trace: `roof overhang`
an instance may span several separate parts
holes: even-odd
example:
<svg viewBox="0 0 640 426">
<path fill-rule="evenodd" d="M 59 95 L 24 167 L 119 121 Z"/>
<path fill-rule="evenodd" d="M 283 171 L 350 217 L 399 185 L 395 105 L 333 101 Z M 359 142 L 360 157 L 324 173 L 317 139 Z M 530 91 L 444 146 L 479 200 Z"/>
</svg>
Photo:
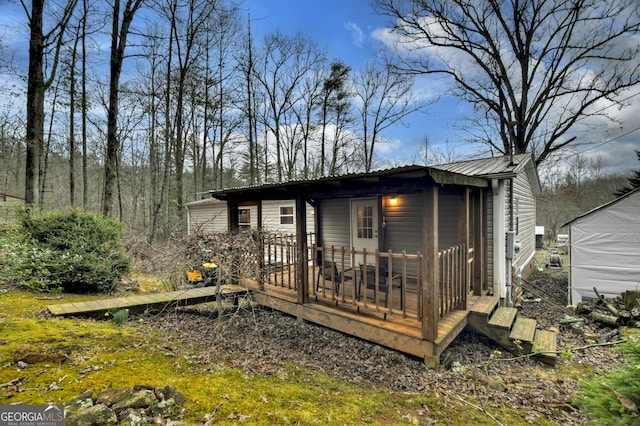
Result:
<svg viewBox="0 0 640 426">
<path fill-rule="evenodd" d="M 419 192 L 430 185 L 450 185 L 483 188 L 487 187 L 489 183 L 486 179 L 449 172 L 423 166 L 407 166 L 398 168 L 378 171 L 320 178 L 313 180 L 303 180 L 227 189 L 209 191 L 213 197 L 226 200 L 259 200 L 289 199 L 301 196 L 308 199 L 347 198 L 395 193 L 412 193 Z"/>
</svg>

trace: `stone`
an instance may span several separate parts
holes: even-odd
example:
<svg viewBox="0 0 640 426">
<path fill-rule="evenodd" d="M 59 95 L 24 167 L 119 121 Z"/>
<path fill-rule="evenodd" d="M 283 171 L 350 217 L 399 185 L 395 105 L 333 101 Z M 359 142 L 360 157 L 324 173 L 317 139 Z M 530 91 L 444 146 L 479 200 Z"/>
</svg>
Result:
<svg viewBox="0 0 640 426">
<path fill-rule="evenodd" d="M 129 408 L 140 408 L 145 409 L 150 407 L 154 405 L 158 402 L 155 396 L 155 393 L 151 390 L 141 390 L 134 393 L 130 398 L 126 399 L 114 404 L 113 408 L 116 412 L 120 412 L 125 410 Z"/>
<path fill-rule="evenodd" d="M 70 402 L 65 405 L 65 416 L 70 415 L 93 406 L 94 405 L 93 396 L 93 392 L 90 390 L 86 390 L 82 395 L 75 398 Z"/>
<path fill-rule="evenodd" d="M 163 394 L 165 399 L 169 399 L 172 398 L 179 405 L 183 404 L 186 400 L 186 399 L 183 394 L 180 393 L 174 385 L 167 385 L 163 390 Z"/>
<path fill-rule="evenodd" d="M 179 408 L 177 403 L 173 398 L 169 398 L 160 402 L 151 408 L 151 415 L 154 417 L 159 417 L 166 418 L 177 417 L 179 414 Z"/>
<path fill-rule="evenodd" d="M 120 426 L 140 426 L 144 424 L 148 423 L 146 418 L 141 415 L 142 414 L 130 409 L 125 414 L 120 417 Z"/>
<path fill-rule="evenodd" d="M 99 392 L 96 398 L 96 403 L 103 404 L 109 406 L 111 406 L 124 400 L 129 399 L 133 396 L 133 392 L 129 389 L 115 388 L 108 388 L 100 392 Z"/>
<path fill-rule="evenodd" d="M 78 411 L 75 413 L 65 418 L 64 426 L 110 426 L 119 424 L 115 412 L 108 407 L 102 404 L 98 404 Z"/>
</svg>

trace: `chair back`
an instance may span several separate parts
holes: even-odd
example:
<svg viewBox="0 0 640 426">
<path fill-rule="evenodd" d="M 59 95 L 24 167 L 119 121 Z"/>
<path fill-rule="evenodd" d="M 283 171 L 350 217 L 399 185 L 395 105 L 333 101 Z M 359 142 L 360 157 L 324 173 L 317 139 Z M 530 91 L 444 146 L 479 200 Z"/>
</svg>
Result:
<svg viewBox="0 0 640 426">
<path fill-rule="evenodd" d="M 366 284 L 367 288 L 371 289 L 375 288 L 376 273 L 376 269 L 375 265 L 367 265 L 359 264 L 361 281 L 364 281 L 364 277 L 366 272 Z M 388 274 L 385 267 L 381 265 L 378 270 L 379 272 L 379 289 L 382 291 L 386 291 Z"/>
</svg>

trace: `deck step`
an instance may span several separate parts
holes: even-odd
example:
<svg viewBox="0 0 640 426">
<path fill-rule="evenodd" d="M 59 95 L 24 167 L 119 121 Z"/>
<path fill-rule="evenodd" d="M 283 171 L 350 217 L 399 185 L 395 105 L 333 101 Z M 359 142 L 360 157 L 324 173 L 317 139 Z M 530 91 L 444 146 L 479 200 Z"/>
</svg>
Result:
<svg viewBox="0 0 640 426">
<path fill-rule="evenodd" d="M 557 349 L 557 338 L 556 333 L 546 330 L 536 330 L 534 341 L 534 351 L 540 353 L 540 356 L 551 357 L 555 357 L 555 353 Z"/>
<path fill-rule="evenodd" d="M 510 330 L 513 324 L 518 312 L 517 308 L 507 307 L 498 307 L 494 313 L 489 320 L 488 324 L 491 326 L 508 330 Z"/>
<path fill-rule="evenodd" d="M 470 311 L 473 313 L 483 315 L 488 317 L 492 314 L 498 304 L 499 300 L 497 297 L 483 296 L 471 307 Z"/>
<path fill-rule="evenodd" d="M 536 320 L 519 316 L 518 316 L 515 321 L 511 330 L 509 337 L 512 340 L 518 340 L 522 342 L 533 342 L 535 337 L 537 322 Z"/>
</svg>

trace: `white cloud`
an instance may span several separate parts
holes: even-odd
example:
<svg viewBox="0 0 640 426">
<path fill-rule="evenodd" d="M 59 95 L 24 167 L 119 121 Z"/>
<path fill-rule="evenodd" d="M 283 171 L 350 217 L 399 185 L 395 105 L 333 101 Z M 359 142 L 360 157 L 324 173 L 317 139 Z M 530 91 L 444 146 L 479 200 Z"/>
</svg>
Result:
<svg viewBox="0 0 640 426">
<path fill-rule="evenodd" d="M 352 41 L 355 45 L 359 47 L 363 47 L 366 36 L 362 30 L 359 25 L 353 22 L 348 22 L 344 24 L 345 29 L 349 31 L 351 35 Z"/>
</svg>

